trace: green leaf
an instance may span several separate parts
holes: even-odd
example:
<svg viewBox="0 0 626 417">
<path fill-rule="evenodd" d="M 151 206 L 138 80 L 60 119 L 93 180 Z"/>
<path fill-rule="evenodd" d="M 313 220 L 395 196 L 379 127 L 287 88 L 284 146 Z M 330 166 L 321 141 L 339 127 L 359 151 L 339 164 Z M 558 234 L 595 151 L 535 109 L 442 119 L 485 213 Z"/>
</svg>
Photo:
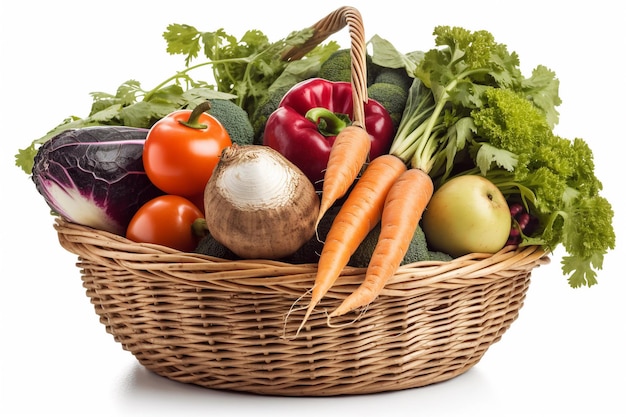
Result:
<svg viewBox="0 0 626 417">
<path fill-rule="evenodd" d="M 480 170 L 481 174 L 486 175 L 489 170 L 492 169 L 494 163 L 498 166 L 512 172 L 515 168 L 518 162 L 518 156 L 510 151 L 498 148 L 487 143 L 481 143 L 476 156 L 476 165 Z"/>
<path fill-rule="evenodd" d="M 405 68 L 408 74 L 413 75 L 416 69 L 418 63 L 423 57 L 423 52 L 414 52 L 410 54 L 404 54 L 400 52 L 394 47 L 392 43 L 378 35 L 374 35 L 369 42 L 372 46 L 372 63 L 389 68 Z"/>
<path fill-rule="evenodd" d="M 201 48 L 200 43 L 201 35 L 194 26 L 183 24 L 169 24 L 163 36 L 167 43 L 167 52 L 172 55 L 179 54 L 186 55 L 185 64 L 188 65 L 193 59 L 197 57 Z"/>
<path fill-rule="evenodd" d="M 91 92 L 90 94 L 95 102 L 96 101 L 104 101 L 115 100 L 115 95 L 109 94 L 111 93 L 101 92 Z"/>
<path fill-rule="evenodd" d="M 117 98 L 122 105 L 126 106 L 137 102 L 137 96 L 144 93 L 139 82 L 135 80 L 129 80 L 124 83 L 118 87 L 115 97 Z"/>
<path fill-rule="evenodd" d="M 66 130 L 72 129 L 76 129 L 88 126 L 97 125 L 98 123 L 93 121 L 89 118 L 84 119 L 73 116 L 67 118 L 59 125 L 52 129 L 40 138 L 34 141 L 35 145 L 39 145 L 44 143 L 51 138 L 62 132 Z"/>
<path fill-rule="evenodd" d="M 122 108 L 122 104 L 114 104 L 110 106 L 90 115 L 88 119 L 94 122 L 104 123 L 109 122 L 117 118 Z"/>
<path fill-rule="evenodd" d="M 93 101 L 92 106 L 90 112 L 88 116 L 91 116 L 111 107 L 117 105 L 121 106 L 118 99 L 113 98 L 100 98 L 102 99 L 97 99 Z"/>
<path fill-rule="evenodd" d="M 159 103 L 165 105 L 170 104 L 177 108 L 180 107 L 184 104 L 184 98 L 182 97 L 184 90 L 180 85 L 175 84 L 171 84 L 154 91 L 149 97 L 144 98 L 143 102 L 148 102 L 156 104 Z"/>
<path fill-rule="evenodd" d="M 183 92 L 181 96 L 186 102 L 194 101 L 199 99 L 204 100 L 213 99 L 217 99 L 232 100 L 238 97 L 233 94 L 217 91 L 211 88 L 192 88 Z"/>
<path fill-rule="evenodd" d="M 233 56 L 232 51 L 233 46 L 236 46 L 237 42 L 235 37 L 226 33 L 223 29 L 219 29 L 213 32 L 206 32 L 202 33 L 200 38 L 205 47 L 203 47 L 204 55 L 210 60 L 215 61 Z"/>
<path fill-rule="evenodd" d="M 31 175 L 34 162 L 34 158 L 37 152 L 34 141 L 27 147 L 23 149 L 19 149 L 17 154 L 15 156 L 15 162 L 16 166 L 22 169 L 26 174 Z"/>
<path fill-rule="evenodd" d="M 142 101 L 123 108 L 120 112 L 119 118 L 124 126 L 143 128 L 149 128 L 158 120 L 164 117 L 170 113 L 178 109 L 180 107 L 170 103 L 152 102 Z"/>
<path fill-rule="evenodd" d="M 539 65 L 534 69 L 530 78 L 523 80 L 521 88 L 524 93 L 537 107 L 543 111 L 550 126 L 553 127 L 557 125 L 559 120 L 559 113 L 556 108 L 563 102 L 559 96 L 559 81 L 556 77 L 555 73 L 544 66 Z"/>
<path fill-rule="evenodd" d="M 562 270 L 565 275 L 571 274 L 568 279 L 569 285 L 574 288 L 578 288 L 582 286 L 591 286 L 597 284 L 597 274 L 594 268 L 601 269 L 603 261 L 603 256 L 599 254 L 595 254 L 587 258 L 582 258 L 575 256 L 564 256 L 561 261 Z"/>
<path fill-rule="evenodd" d="M 268 92 L 285 87 L 295 85 L 296 83 L 315 76 L 319 71 L 322 63 L 326 61 L 333 53 L 339 49 L 339 44 L 331 41 L 328 45 L 322 48 L 319 47 L 310 52 L 306 59 L 296 60 L 289 62 L 280 75 L 268 88 Z"/>
<path fill-rule="evenodd" d="M 372 46 L 372 59 L 373 63 L 389 68 L 403 68 L 405 64 L 405 60 L 404 55 L 395 48 L 392 43 L 378 35 L 374 35 L 369 42 Z"/>
</svg>

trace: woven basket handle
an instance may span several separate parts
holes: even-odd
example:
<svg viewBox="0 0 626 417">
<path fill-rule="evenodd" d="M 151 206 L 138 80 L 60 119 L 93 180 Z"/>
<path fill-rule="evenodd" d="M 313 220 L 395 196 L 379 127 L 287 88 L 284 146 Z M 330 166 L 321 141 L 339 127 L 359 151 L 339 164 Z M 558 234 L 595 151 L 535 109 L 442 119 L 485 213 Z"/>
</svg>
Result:
<svg viewBox="0 0 626 417">
<path fill-rule="evenodd" d="M 312 37 L 303 44 L 292 48 L 282 54 L 282 60 L 291 61 L 300 59 L 331 35 L 337 32 L 347 25 L 351 40 L 351 82 L 353 94 L 353 124 L 365 128 L 364 105 L 367 101 L 366 45 L 363 24 L 361 14 L 356 8 L 349 6 L 342 6 L 310 27 L 315 30 Z"/>
</svg>

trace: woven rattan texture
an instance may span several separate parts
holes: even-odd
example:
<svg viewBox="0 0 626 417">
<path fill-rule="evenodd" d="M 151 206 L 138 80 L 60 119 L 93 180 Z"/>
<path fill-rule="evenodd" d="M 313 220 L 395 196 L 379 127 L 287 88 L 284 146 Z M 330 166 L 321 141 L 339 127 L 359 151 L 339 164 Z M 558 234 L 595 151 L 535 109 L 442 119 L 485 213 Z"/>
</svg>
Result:
<svg viewBox="0 0 626 417">
<path fill-rule="evenodd" d="M 201 255 L 180 253 L 160 246 L 134 243 L 121 237 L 59 220 L 55 224 L 62 247 L 79 256 L 78 263 L 86 293 L 107 331 L 147 369 L 170 379 L 211 388 L 287 396 L 322 396 L 372 393 L 418 387 L 450 379 L 466 371 L 478 362 L 490 346 L 499 340 L 518 315 L 528 288 L 531 269 L 549 261 L 541 248 L 506 249 L 495 255 L 471 255 L 444 263 L 424 263 L 403 266 L 376 301 L 361 316 L 351 315 L 342 321 L 328 323 L 325 312 L 334 309 L 344 296 L 355 289 L 364 275 L 364 269 L 347 269 L 296 338 L 295 332 L 303 316 L 307 290 L 312 286 L 316 265 L 292 265 L 269 261 L 226 261 Z"/>
</svg>

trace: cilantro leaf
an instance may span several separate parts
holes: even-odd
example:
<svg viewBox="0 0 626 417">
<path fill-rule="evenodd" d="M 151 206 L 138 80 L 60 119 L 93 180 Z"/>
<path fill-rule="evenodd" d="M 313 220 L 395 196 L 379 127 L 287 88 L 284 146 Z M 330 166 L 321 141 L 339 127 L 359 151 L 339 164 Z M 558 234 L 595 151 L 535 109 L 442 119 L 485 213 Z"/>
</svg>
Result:
<svg viewBox="0 0 626 417">
<path fill-rule="evenodd" d="M 195 27 L 184 24 L 169 24 L 163 34 L 163 36 L 168 44 L 166 49 L 169 54 L 181 54 L 186 55 L 185 61 L 185 65 L 189 66 L 191 61 L 198 56 L 201 48 L 201 34 Z"/>
</svg>

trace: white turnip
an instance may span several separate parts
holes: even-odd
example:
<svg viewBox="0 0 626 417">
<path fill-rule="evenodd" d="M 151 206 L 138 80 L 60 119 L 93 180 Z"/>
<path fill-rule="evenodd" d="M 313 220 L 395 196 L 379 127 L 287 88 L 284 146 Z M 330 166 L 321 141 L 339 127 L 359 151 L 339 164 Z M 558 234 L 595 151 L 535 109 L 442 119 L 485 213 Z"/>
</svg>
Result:
<svg viewBox="0 0 626 417">
<path fill-rule="evenodd" d="M 268 147 L 260 145 L 250 145 L 242 146 L 234 145 L 225 149 L 205 189 L 204 198 L 205 214 L 208 228 L 213 237 L 237 255 L 243 258 L 279 259 L 292 254 L 311 238 L 315 232 L 315 223 L 319 210 L 319 198 L 312 183 L 298 168 L 278 152 Z"/>
</svg>

